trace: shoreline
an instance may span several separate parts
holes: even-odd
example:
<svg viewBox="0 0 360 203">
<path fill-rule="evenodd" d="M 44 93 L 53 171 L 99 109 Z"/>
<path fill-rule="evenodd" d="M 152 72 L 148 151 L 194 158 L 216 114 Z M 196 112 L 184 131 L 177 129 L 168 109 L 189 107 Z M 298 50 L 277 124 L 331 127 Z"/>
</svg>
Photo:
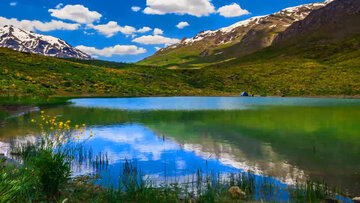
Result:
<svg viewBox="0 0 360 203">
<path fill-rule="evenodd" d="M 256 98 L 308 98 L 331 99 L 360 99 L 360 95 L 353 96 L 345 95 L 331 95 L 325 96 L 321 95 L 293 96 L 266 96 L 254 95 L 250 96 L 232 95 L 176 95 L 147 95 L 125 96 L 101 95 L 77 95 L 61 96 L 56 95 L 46 98 L 32 98 L 28 97 L 18 98 L 18 100 L 14 100 L 10 99 L 6 100 L 4 97 L 0 97 L 2 100 L 0 103 L 0 127 L 6 123 L 5 120 L 12 117 L 24 114 L 29 112 L 36 111 L 40 110 L 40 107 L 43 107 L 55 105 L 61 105 L 66 104 L 71 102 L 68 101 L 72 99 L 76 99 L 117 98 L 147 98 L 154 97 L 158 98 L 163 97 L 233 97 Z"/>
</svg>

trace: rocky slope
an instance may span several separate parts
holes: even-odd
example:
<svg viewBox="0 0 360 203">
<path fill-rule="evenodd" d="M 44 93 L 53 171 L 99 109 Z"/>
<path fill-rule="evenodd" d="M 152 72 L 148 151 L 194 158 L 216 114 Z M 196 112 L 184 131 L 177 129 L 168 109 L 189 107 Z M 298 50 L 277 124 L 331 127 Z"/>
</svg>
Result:
<svg viewBox="0 0 360 203">
<path fill-rule="evenodd" d="M 4 47 L 13 49 L 19 51 L 23 52 L 27 52 L 49 56 L 61 58 L 70 58 L 87 59 L 91 59 L 91 57 L 85 53 L 75 48 L 74 48 L 64 41 L 55 37 L 38 34 L 15 27 L 10 25 L 5 26 L 0 28 L 0 47 Z"/>
<path fill-rule="evenodd" d="M 316 37 L 318 39 L 322 38 L 316 43 L 320 43 L 322 41 L 337 40 L 341 40 L 356 34 L 360 33 L 360 0 L 336 0 L 327 5 L 327 6 L 317 10 L 308 15 L 304 20 L 293 23 L 290 27 L 276 37 L 273 43 L 274 45 L 286 41 L 288 41 L 293 38 L 304 38 L 308 39 Z M 294 43 L 299 40 L 293 40 Z"/>
<path fill-rule="evenodd" d="M 313 11 L 322 8 L 334 0 L 329 0 L 321 3 L 314 3 L 287 8 L 279 12 L 270 15 L 254 17 L 244 21 L 241 21 L 230 26 L 215 30 L 203 31 L 199 33 L 194 37 L 189 39 L 184 38 L 181 42 L 160 50 L 152 56 L 139 63 L 146 64 L 158 64 L 165 65 L 173 63 L 185 63 L 196 60 L 207 61 L 212 62 L 245 55 L 271 45 L 278 34 L 284 31 L 295 22 L 301 21 Z"/>
</svg>

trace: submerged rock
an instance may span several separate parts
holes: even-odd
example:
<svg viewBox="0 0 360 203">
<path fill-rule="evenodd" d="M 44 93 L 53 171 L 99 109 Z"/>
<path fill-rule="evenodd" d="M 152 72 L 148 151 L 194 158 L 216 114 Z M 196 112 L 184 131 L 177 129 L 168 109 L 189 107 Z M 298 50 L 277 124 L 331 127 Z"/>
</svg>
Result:
<svg viewBox="0 0 360 203">
<path fill-rule="evenodd" d="M 236 199 L 244 199 L 246 197 L 246 193 L 241 190 L 238 186 L 233 186 L 229 188 L 228 192 L 231 197 L 231 198 Z"/>
</svg>

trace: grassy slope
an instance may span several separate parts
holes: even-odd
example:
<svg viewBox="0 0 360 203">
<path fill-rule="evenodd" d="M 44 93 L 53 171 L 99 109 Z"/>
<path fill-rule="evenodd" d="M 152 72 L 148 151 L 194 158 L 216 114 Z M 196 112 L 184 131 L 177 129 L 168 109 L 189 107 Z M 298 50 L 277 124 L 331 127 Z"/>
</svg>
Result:
<svg viewBox="0 0 360 203">
<path fill-rule="evenodd" d="M 300 44 L 283 44 L 276 47 L 271 47 L 258 52 L 238 59 L 223 63 L 206 67 L 201 70 L 201 77 L 192 78 L 195 84 L 204 87 L 228 90 L 234 87 L 242 86 L 250 92 L 271 95 L 281 94 L 290 95 L 360 95 L 360 34 L 349 38 L 343 41 L 336 41 L 321 43 L 316 40 L 309 40 Z M 210 79 L 211 76 L 216 78 Z"/>
<path fill-rule="evenodd" d="M 193 70 L 172 70 L 156 67 L 139 66 L 134 64 L 127 64 L 98 61 L 65 60 L 18 52 L 2 48 L 0 50 L 0 96 L 46 96 L 50 95 L 63 96 L 143 96 L 200 95 L 237 95 L 245 90 L 251 94 L 266 95 L 307 96 L 312 95 L 316 96 L 347 95 L 351 96 L 360 95 L 360 35 L 343 40 L 325 44 L 310 40 L 305 43 L 295 45 L 291 44 L 268 48 L 250 55 L 229 61 L 210 65 L 204 68 Z"/>
<path fill-rule="evenodd" d="M 8 49 L 0 48 L 0 96 L 27 95 L 35 95 L 42 96 L 50 95 L 73 96 L 131 96 L 164 95 L 175 95 L 202 94 L 201 90 L 198 90 L 184 83 L 186 75 L 180 74 L 176 71 L 161 69 L 154 67 L 144 67 L 132 65 L 125 65 L 119 64 L 120 70 L 116 65 L 105 62 L 94 61 L 92 65 L 88 65 L 89 61 L 79 61 L 82 63 L 60 59 L 18 52 Z M 113 68 L 100 67 L 94 65 L 108 65 Z"/>
</svg>

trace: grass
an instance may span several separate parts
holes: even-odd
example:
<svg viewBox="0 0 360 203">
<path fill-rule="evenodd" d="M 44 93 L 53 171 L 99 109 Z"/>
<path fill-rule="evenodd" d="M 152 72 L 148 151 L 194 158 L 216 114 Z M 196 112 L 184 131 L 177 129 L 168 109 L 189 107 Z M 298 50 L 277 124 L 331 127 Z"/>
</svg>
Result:
<svg viewBox="0 0 360 203">
<path fill-rule="evenodd" d="M 238 95 L 245 90 L 253 95 L 282 96 L 360 96 L 359 48 L 360 42 L 360 36 L 355 36 L 345 40 L 324 44 L 311 41 L 302 45 L 271 47 L 255 53 L 240 58 L 213 63 L 202 62 L 198 63 L 188 63 L 189 69 L 184 68 L 184 63 L 174 63 L 170 69 L 152 66 L 142 66 L 134 64 L 125 64 L 112 62 L 96 61 L 66 60 L 18 52 L 3 48 L 0 49 L 0 103 L 54 103 L 64 101 L 66 97 L 125 97 L 148 96 L 190 96 L 194 95 L 203 96 L 221 96 Z"/>
</svg>

